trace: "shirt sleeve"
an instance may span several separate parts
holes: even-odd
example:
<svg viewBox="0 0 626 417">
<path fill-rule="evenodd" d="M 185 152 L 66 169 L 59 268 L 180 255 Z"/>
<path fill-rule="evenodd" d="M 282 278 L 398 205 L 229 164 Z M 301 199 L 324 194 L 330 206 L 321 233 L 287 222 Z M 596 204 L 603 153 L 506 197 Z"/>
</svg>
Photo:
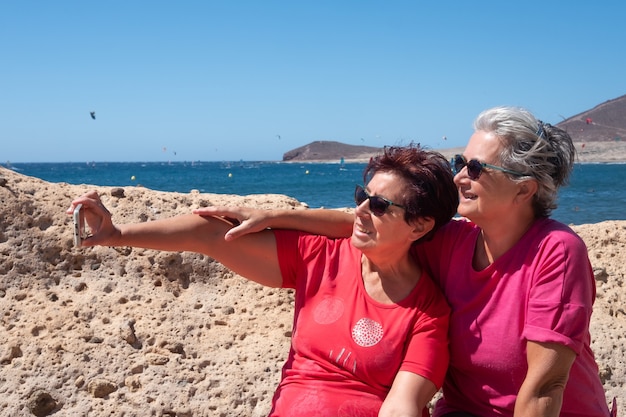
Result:
<svg viewBox="0 0 626 417">
<path fill-rule="evenodd" d="M 283 280 L 282 288 L 295 288 L 298 254 L 298 242 L 299 232 L 290 230 L 274 230 L 277 246 L 277 254 L 281 273 Z"/>
<path fill-rule="evenodd" d="M 273 231 L 276 239 L 277 247 L 277 254 L 283 282 L 282 287 L 296 289 L 298 278 L 305 278 L 309 272 L 307 269 L 313 263 L 319 264 L 324 262 L 326 258 L 323 255 L 326 251 L 329 240 L 325 237 L 292 230 L 283 230 L 277 229 Z"/>
<path fill-rule="evenodd" d="M 573 232 L 556 231 L 551 233 L 538 250 L 534 276 L 530 284 L 526 321 L 523 336 L 528 340 L 540 342 L 557 343 L 567 346 L 579 354 L 589 338 L 588 330 L 595 293 L 595 281 L 585 245 Z"/>
</svg>

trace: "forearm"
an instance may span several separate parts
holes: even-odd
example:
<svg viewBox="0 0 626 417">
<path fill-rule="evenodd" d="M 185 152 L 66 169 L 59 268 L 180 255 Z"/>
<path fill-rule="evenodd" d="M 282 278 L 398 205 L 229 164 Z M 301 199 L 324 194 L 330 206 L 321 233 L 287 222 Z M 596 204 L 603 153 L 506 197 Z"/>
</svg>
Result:
<svg viewBox="0 0 626 417">
<path fill-rule="evenodd" d="M 517 398 L 515 406 L 514 417 L 558 417 L 560 413 L 563 397 L 563 389 L 555 388 L 549 392 L 538 394 L 526 393 L 521 390 Z"/>
<path fill-rule="evenodd" d="M 575 352 L 561 344 L 528 341 L 526 345 L 528 365 L 528 370 L 524 381 L 518 393 L 515 405 L 514 417 L 558 417 L 562 406 L 564 391 L 569 378 L 569 372 L 576 357 Z"/>
<path fill-rule="evenodd" d="M 230 226 L 224 221 L 213 218 L 205 218 L 195 215 L 183 215 L 176 217 L 140 223 L 121 225 L 117 226 L 118 233 L 108 244 L 114 246 L 128 246 L 167 251 L 192 251 L 206 254 L 210 247 L 223 241 L 223 236 Z"/>
<path fill-rule="evenodd" d="M 309 233 L 322 235 L 334 238 L 351 237 L 354 218 L 353 214 L 336 210 L 321 209 L 299 210 L 292 210 L 284 209 L 270 211 L 267 220 L 267 227 L 278 229 L 289 229 L 298 230 Z"/>
<path fill-rule="evenodd" d="M 271 210 L 257 209 L 242 207 L 212 206 L 194 210 L 195 214 L 206 217 L 217 217 L 237 220 L 239 224 L 228 231 L 224 237 L 226 241 L 233 241 L 245 235 L 268 229 L 286 229 L 297 230 L 309 233 L 323 235 L 333 238 L 347 237 L 351 236 L 355 215 L 337 210 L 314 209 L 308 210 L 279 209 Z"/>
</svg>

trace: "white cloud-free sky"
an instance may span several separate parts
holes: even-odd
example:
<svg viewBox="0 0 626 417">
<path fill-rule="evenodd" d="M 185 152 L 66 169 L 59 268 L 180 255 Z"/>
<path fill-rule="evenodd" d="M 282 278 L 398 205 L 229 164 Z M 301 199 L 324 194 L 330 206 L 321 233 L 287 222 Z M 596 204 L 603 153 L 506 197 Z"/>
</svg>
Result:
<svg viewBox="0 0 626 417">
<path fill-rule="evenodd" d="M 525 106 L 546 122 L 555 123 L 626 93 L 626 30 L 624 26 L 626 3 L 601 0 L 584 4 L 561 1 L 325 1 L 111 1 L 0 2 L 0 161 L 15 162 L 281 160 L 284 152 L 317 140 L 333 140 L 351 144 L 377 146 L 417 142 L 436 148 L 463 146 L 470 135 L 472 121 L 481 110 L 497 105 Z"/>
</svg>

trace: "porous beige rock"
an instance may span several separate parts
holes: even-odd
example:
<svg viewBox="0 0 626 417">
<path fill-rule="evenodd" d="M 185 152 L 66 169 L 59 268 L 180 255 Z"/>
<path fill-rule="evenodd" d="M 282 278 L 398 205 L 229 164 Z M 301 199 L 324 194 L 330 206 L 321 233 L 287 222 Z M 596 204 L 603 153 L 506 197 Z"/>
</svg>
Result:
<svg viewBox="0 0 626 417">
<path fill-rule="evenodd" d="M 93 397 L 98 398 L 103 398 L 116 391 L 117 387 L 115 383 L 111 381 L 101 378 L 96 378 L 89 382 L 87 386 L 87 390 Z"/>
</svg>

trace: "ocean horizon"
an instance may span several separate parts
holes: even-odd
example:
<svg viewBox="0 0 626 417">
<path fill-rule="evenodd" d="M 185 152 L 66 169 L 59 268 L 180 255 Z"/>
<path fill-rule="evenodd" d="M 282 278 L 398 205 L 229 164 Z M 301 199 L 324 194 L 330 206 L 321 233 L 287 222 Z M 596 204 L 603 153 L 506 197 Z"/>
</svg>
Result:
<svg viewBox="0 0 626 417">
<path fill-rule="evenodd" d="M 61 182 L 99 186 L 141 186 L 158 191 L 188 193 L 194 190 L 203 193 L 242 195 L 261 194 L 280 194 L 289 196 L 313 208 L 341 208 L 354 206 L 353 194 L 355 185 L 363 183 L 362 174 L 366 162 L 323 162 L 265 161 L 211 162 L 195 161 L 191 162 L 121 162 L 9 163 L 1 165 L 24 175 L 35 177 L 53 183 Z M 626 163 L 582 163 L 575 165 L 569 185 L 560 189 L 557 209 L 553 211 L 552 218 L 567 224 L 581 224 L 596 223 L 606 220 L 625 220 L 626 190 L 616 186 L 620 178 L 626 177 Z"/>
</svg>

